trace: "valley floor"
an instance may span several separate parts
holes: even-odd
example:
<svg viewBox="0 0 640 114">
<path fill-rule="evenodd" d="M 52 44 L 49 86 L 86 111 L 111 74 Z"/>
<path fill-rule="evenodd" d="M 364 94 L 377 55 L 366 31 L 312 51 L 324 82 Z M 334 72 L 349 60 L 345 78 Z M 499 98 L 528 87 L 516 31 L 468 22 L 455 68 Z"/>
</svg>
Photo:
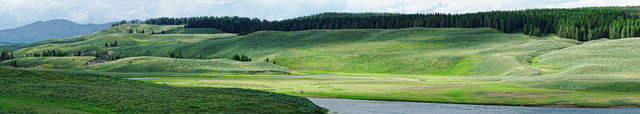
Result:
<svg viewBox="0 0 640 114">
<path fill-rule="evenodd" d="M 555 89 L 535 87 L 530 84 L 516 83 L 512 82 L 516 77 L 459 77 L 437 76 L 407 75 L 363 74 L 339 74 L 339 76 L 316 76 L 296 77 L 274 78 L 173 78 L 169 77 L 149 79 L 141 79 L 144 81 L 167 84 L 178 86 L 201 87 L 212 87 L 243 88 L 265 90 L 273 92 L 289 94 L 310 97 L 319 97 L 361 99 L 388 100 L 447 103 L 502 105 L 533 106 L 560 107 L 638 107 L 640 104 L 640 92 L 626 92 L 594 91 L 587 87 L 574 86 Z"/>
</svg>

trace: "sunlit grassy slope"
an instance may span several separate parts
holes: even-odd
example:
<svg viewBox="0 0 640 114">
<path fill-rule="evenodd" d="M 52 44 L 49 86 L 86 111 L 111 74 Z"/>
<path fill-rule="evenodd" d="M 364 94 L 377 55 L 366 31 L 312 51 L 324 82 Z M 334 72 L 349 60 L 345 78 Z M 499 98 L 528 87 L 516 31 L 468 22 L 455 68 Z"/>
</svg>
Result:
<svg viewBox="0 0 640 114">
<path fill-rule="evenodd" d="M 22 48 L 15 52 L 18 55 L 56 49 L 72 52 L 80 51 L 89 57 L 97 52 L 102 54 L 102 59 L 111 56 L 135 57 L 140 56 L 166 56 L 168 52 L 182 52 L 186 58 L 195 58 L 199 55 L 204 55 L 207 59 L 228 58 L 235 54 L 247 55 L 257 61 L 261 61 L 268 58 L 278 64 L 293 70 L 308 72 L 380 73 L 393 74 L 422 74 L 456 76 L 461 75 L 506 76 L 524 76 L 558 74 L 591 74 L 595 73 L 638 74 L 637 65 L 638 61 L 634 59 L 626 59 L 635 57 L 631 44 L 638 39 L 600 40 L 583 43 L 578 41 L 549 36 L 540 38 L 517 34 L 506 34 L 490 28 L 415 28 L 382 30 L 378 29 L 315 30 L 286 32 L 272 31 L 262 31 L 243 36 L 237 36 L 233 34 L 168 34 L 158 35 L 125 33 L 128 29 L 151 31 L 167 31 L 171 33 L 219 33 L 214 29 L 182 29 L 180 25 L 172 26 L 133 24 L 119 26 L 92 34 L 66 39 L 45 41 L 18 47 L 5 47 L 5 49 Z M 118 41 L 119 47 L 105 47 L 103 43 L 108 43 Z M 190 68 L 185 70 L 199 70 Z"/>
<path fill-rule="evenodd" d="M 27 58 L 22 58 L 0 62 L 0 65 L 5 66 L 10 66 L 13 61 L 14 63 L 14 61 L 22 67 L 33 67 L 42 68 L 63 69 L 79 69 L 87 65 L 87 62 L 93 59 L 95 59 L 95 57 L 25 57 Z"/>
<path fill-rule="evenodd" d="M 266 62 L 259 61 L 249 62 L 243 62 L 231 60 L 221 59 L 208 60 L 190 59 L 176 59 L 160 57 L 132 57 L 94 66 L 88 68 L 93 70 L 111 72 L 188 72 L 207 73 L 211 72 L 232 73 L 255 74 L 288 74 L 294 72 L 286 68 L 281 66 Z"/>
<path fill-rule="evenodd" d="M 81 74 L 18 70 L 0 67 L 0 103 L 0 113 L 322 113 L 323 109 L 317 106 L 307 99 L 300 97 L 263 91 L 242 89 L 224 88 L 177 87 L 131 80 L 116 78 L 95 74 Z"/>
<path fill-rule="evenodd" d="M 96 58 L 94 57 L 27 57 L 6 61 L 0 62 L 0 65 L 9 66 L 15 61 L 20 67 L 33 68 L 67 69 L 84 70 L 111 72 L 171 72 L 194 73 L 227 73 L 250 74 L 288 74 L 295 72 L 283 66 L 261 61 L 244 62 L 222 59 L 203 60 L 199 59 L 180 59 L 160 57 L 131 57 L 108 62 L 101 64 L 95 64 L 87 63 L 91 60 Z"/>
<path fill-rule="evenodd" d="M 200 42 L 165 45 L 155 45 L 114 48 L 115 54 L 125 54 L 142 55 L 144 51 L 151 49 L 154 56 L 161 56 L 169 51 L 183 51 L 187 57 L 194 57 L 201 53 L 209 58 L 226 58 L 235 54 L 243 54 L 259 60 L 269 59 L 277 61 L 280 65 L 301 71 L 329 72 L 368 73 L 432 74 L 445 75 L 534 75 L 547 74 L 552 71 L 529 66 L 531 59 L 538 55 L 559 49 L 568 47 L 581 43 L 575 41 L 552 37 L 544 38 L 531 38 L 525 35 L 513 34 L 504 34 L 489 28 L 463 29 L 454 28 L 442 29 L 418 28 L 410 28 L 408 29 L 384 30 L 314 30 L 291 32 L 264 31 L 242 36 L 212 39 Z"/>
</svg>

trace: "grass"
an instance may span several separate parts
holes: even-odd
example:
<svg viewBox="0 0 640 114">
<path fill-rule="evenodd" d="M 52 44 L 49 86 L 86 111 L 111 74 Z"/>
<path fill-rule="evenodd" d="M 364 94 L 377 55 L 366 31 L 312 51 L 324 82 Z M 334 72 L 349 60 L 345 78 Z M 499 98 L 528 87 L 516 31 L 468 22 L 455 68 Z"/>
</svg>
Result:
<svg viewBox="0 0 640 114">
<path fill-rule="evenodd" d="M 231 60 L 221 59 L 206 60 L 192 59 L 176 59 L 160 57 L 132 57 L 97 65 L 87 69 L 98 71 L 113 72 L 173 72 L 196 73 L 208 73 L 212 72 L 229 73 L 252 74 L 289 74 L 293 73 L 293 71 L 281 66 L 266 62 L 261 61 L 247 62 L 243 62 Z"/>
<path fill-rule="evenodd" d="M 172 29 L 168 31 L 165 31 L 166 34 L 214 34 L 225 33 L 222 31 L 217 29 L 209 28 L 182 28 L 178 29 Z"/>
<path fill-rule="evenodd" d="M 59 73 L 19 70 L 0 67 L 0 79 L 0 112 L 7 113 L 51 113 L 55 112 L 66 113 L 81 113 L 85 112 L 92 113 L 323 113 L 323 109 L 317 106 L 305 98 L 263 91 L 242 89 L 224 88 L 194 87 L 177 87 L 131 80 L 115 78 L 98 74 L 86 74 L 80 75 L 68 73 Z"/>
<path fill-rule="evenodd" d="M 560 71 L 558 75 L 580 75 L 599 74 L 622 75 L 636 75 L 640 73 L 640 60 L 634 58 L 640 57 L 640 51 L 637 50 L 640 46 L 636 45 L 640 40 L 639 38 L 628 38 L 630 39 L 608 40 L 604 39 L 585 43 L 585 44 L 564 49 L 541 55 L 536 59 L 536 63 L 534 66 L 543 68 L 554 69 Z"/>
<path fill-rule="evenodd" d="M 83 70 L 107 72 L 148 72 L 146 73 L 161 72 L 188 73 L 207 73 L 211 74 L 215 73 L 232 74 L 259 74 L 266 75 L 291 74 L 295 72 L 285 67 L 262 61 L 244 62 L 222 59 L 213 59 L 209 60 L 195 59 L 182 59 L 159 57 L 131 57 L 99 64 L 90 64 L 87 62 L 96 58 L 94 57 L 27 57 L 6 61 L 0 62 L 0 65 L 7 66 L 11 66 L 12 61 L 16 61 L 20 67 L 33 68 L 62 69 Z"/>
<path fill-rule="evenodd" d="M 505 34 L 491 28 L 440 28 L 372 29 L 312 30 L 284 32 L 278 31 L 263 31 L 241 36 L 230 34 L 187 34 L 191 33 L 218 33 L 214 30 L 198 29 L 180 29 L 181 25 L 171 26 L 134 24 L 120 26 L 87 35 L 72 38 L 39 42 L 27 45 L 3 47 L 2 49 L 15 50 L 17 55 L 55 49 L 59 49 L 72 52 L 81 51 L 89 55 L 97 52 L 107 56 L 123 56 L 127 58 L 100 65 L 80 68 L 86 70 L 106 72 L 145 72 L 140 76 L 160 76 L 165 74 L 158 71 L 177 72 L 177 76 L 195 76 L 213 74 L 223 77 L 228 70 L 253 72 L 257 70 L 272 71 L 327 73 L 341 73 L 351 76 L 342 76 L 337 79 L 322 77 L 283 79 L 224 79 L 202 82 L 209 79 L 173 79 L 151 80 L 155 82 L 172 83 L 181 86 L 234 87 L 260 89 L 289 94 L 350 98 L 487 104 L 522 105 L 536 105 L 563 104 L 585 106 L 609 106 L 623 104 L 637 104 L 638 80 L 640 62 L 637 58 L 639 38 L 632 38 L 613 40 L 604 39 L 585 42 L 561 38 L 554 35 L 549 35 L 542 37 L 531 37 L 521 34 Z M 210 60 L 157 58 L 166 56 L 167 52 L 182 52 L 186 58 L 195 58 L 200 54 Z M 255 61 L 247 63 L 219 60 L 236 54 L 247 55 Z M 140 29 L 157 31 L 164 30 L 175 34 L 129 34 L 125 32 L 130 29 Z M 118 41 L 119 47 L 103 47 L 104 42 Z M 267 58 L 277 61 L 277 65 L 259 62 Z M 78 65 L 62 65 L 61 69 L 75 69 Z M 203 74 L 181 74 L 179 73 L 197 72 Z M 132 77 L 136 74 L 125 74 Z"/>
<path fill-rule="evenodd" d="M 198 87 L 210 87 L 243 88 L 265 90 L 274 92 L 313 97 L 334 97 L 339 98 L 362 99 L 392 100 L 447 103 L 510 105 L 543 106 L 552 105 L 565 105 L 587 107 L 608 107 L 640 104 L 639 91 L 596 91 L 574 90 L 551 89 L 535 87 L 520 83 L 513 83 L 505 81 L 483 81 L 466 79 L 466 77 L 459 78 L 453 77 L 409 75 L 397 75 L 359 74 L 357 75 L 349 75 L 326 77 L 319 76 L 315 77 L 281 78 L 255 79 L 210 79 L 204 78 L 196 79 L 174 78 L 155 79 L 143 80 L 148 82 L 162 83 L 179 86 Z M 574 84 L 574 88 L 578 88 L 583 87 L 579 84 Z M 615 87 L 598 86 L 602 89 Z M 588 87 L 589 90 L 596 90 Z"/>
<path fill-rule="evenodd" d="M 25 57 L 27 58 L 22 58 L 0 62 L 0 65 L 5 66 L 11 66 L 11 63 L 14 61 L 20 65 L 18 66 L 25 67 L 45 68 L 58 69 L 79 69 L 85 66 L 89 60 L 95 59 L 95 57 Z"/>
</svg>

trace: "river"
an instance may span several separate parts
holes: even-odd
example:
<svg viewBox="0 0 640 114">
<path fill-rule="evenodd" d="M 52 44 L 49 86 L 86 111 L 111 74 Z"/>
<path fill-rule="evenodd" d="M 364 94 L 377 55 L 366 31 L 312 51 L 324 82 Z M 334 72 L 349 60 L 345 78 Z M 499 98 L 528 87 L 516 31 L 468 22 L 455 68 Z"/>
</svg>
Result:
<svg viewBox="0 0 640 114">
<path fill-rule="evenodd" d="M 330 113 L 336 114 L 640 114 L 640 108 L 561 108 L 539 107 L 509 106 L 474 105 L 462 104 L 425 103 L 415 102 L 389 101 L 367 100 L 339 99 L 327 98 L 307 98 L 319 106 L 330 110 Z"/>
</svg>

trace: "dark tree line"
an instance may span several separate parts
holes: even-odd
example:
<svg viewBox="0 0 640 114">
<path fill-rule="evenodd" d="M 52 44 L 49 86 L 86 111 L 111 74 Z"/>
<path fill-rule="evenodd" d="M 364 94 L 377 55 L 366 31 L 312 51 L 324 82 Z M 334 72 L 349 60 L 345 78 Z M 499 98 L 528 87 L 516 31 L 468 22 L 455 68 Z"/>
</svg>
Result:
<svg viewBox="0 0 640 114">
<path fill-rule="evenodd" d="M 60 57 L 69 56 L 69 54 L 70 53 L 59 50 L 46 50 L 40 53 L 38 53 L 26 54 L 25 57 Z M 74 55 L 76 55 L 75 53 Z"/>
<path fill-rule="evenodd" d="M 133 20 L 129 21 L 123 20 L 119 22 L 117 22 L 111 25 L 113 26 L 110 27 L 115 27 L 120 25 L 129 24 L 140 24 L 144 22 L 140 20 Z"/>
<path fill-rule="evenodd" d="M 255 18 L 237 17 L 195 17 L 173 18 L 165 17 L 148 19 L 144 21 L 146 24 L 169 25 L 180 25 L 184 24 L 186 28 L 214 28 L 231 33 L 245 34 L 263 30 L 292 31 L 315 29 L 394 29 L 416 27 L 447 28 L 470 28 L 485 27 L 494 28 L 506 33 L 521 31 L 525 34 L 533 36 L 540 36 L 544 34 L 554 33 L 562 37 L 585 41 L 601 38 L 622 38 L 639 36 L 640 32 L 637 25 L 639 7 L 591 7 L 587 8 L 561 9 L 537 9 L 510 11 L 498 11 L 458 14 L 431 13 L 429 14 L 406 14 L 384 13 L 325 13 L 309 16 L 277 21 L 272 21 L 262 20 Z"/>
<path fill-rule="evenodd" d="M 233 56 L 232 55 L 231 59 L 234 60 L 245 62 L 250 61 L 252 61 L 251 58 L 247 57 L 249 56 L 241 55 L 237 55 L 237 54 Z"/>
<path fill-rule="evenodd" d="M 112 43 L 105 43 L 104 46 L 107 47 L 118 47 L 118 43 L 119 42 L 115 41 Z"/>
<path fill-rule="evenodd" d="M 181 51 L 177 52 L 179 53 L 172 52 L 168 52 L 167 55 L 167 57 L 172 58 L 184 58 L 184 57 Z"/>
<path fill-rule="evenodd" d="M 57 57 L 74 56 L 82 56 L 84 52 L 78 51 L 74 53 L 65 52 L 60 50 L 46 50 L 39 53 L 37 53 L 25 54 L 24 57 Z"/>
<path fill-rule="evenodd" d="M 0 61 L 2 61 L 14 59 L 14 57 L 13 52 L 3 51 L 1 52 L 0 53 Z"/>
</svg>

